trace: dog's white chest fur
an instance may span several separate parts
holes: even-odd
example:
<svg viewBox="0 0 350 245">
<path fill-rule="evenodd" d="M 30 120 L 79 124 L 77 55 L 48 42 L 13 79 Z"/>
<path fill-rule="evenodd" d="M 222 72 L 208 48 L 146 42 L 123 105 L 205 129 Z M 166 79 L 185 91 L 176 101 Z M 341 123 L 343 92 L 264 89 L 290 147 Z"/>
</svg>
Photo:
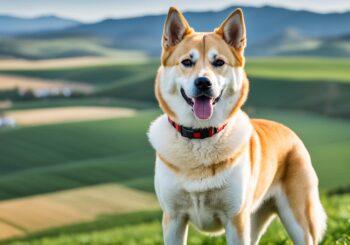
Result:
<svg viewBox="0 0 350 245">
<path fill-rule="evenodd" d="M 175 172 L 157 158 L 156 162 L 155 181 L 155 188 L 158 199 L 163 210 L 170 214 L 177 215 L 184 215 L 198 228 L 205 231 L 216 231 L 222 227 L 229 217 L 238 212 L 243 204 L 250 174 L 249 154 L 246 150 L 237 158 L 235 163 L 230 167 L 220 172 L 213 176 L 204 178 L 199 177 L 192 179 Z M 224 131 L 213 137 L 202 140 L 191 140 L 183 137 L 171 127 L 165 116 L 162 116 L 152 123 L 149 133 L 149 137 L 152 144 L 156 151 L 173 164 L 185 170 L 198 167 L 198 164 L 207 165 L 228 158 L 236 148 L 248 141 L 251 134 L 251 127 L 247 117 L 242 113 L 239 112 L 234 122 L 228 124 Z"/>
</svg>

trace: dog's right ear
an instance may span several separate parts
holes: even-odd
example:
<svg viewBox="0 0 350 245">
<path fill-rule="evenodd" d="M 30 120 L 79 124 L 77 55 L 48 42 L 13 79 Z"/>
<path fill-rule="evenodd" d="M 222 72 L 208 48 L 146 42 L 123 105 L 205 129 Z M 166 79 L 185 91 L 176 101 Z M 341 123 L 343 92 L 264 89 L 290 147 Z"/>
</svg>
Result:
<svg viewBox="0 0 350 245">
<path fill-rule="evenodd" d="M 193 31 L 190 27 L 184 16 L 174 7 L 170 7 L 164 27 L 163 33 L 163 37 L 162 42 L 163 48 L 167 49 L 172 47 L 176 45 L 180 42 L 182 41 L 185 36 Z"/>
</svg>

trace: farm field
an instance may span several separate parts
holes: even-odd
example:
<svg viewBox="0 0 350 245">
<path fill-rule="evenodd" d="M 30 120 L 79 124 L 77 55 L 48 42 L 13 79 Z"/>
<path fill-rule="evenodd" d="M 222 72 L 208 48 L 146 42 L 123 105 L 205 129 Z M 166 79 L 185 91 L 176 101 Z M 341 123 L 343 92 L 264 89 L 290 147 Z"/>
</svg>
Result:
<svg viewBox="0 0 350 245">
<path fill-rule="evenodd" d="M 349 59 L 333 58 L 313 58 L 297 57 L 279 58 L 273 57 L 275 58 L 252 58 L 247 60 L 247 72 L 249 76 L 272 79 L 281 79 L 297 81 L 315 81 L 320 82 L 324 81 L 339 82 L 349 82 L 350 80 L 350 61 Z"/>
<path fill-rule="evenodd" d="M 128 190 L 122 193 L 127 198 L 135 193 L 154 199 L 153 179 L 155 155 L 148 142 L 146 133 L 150 122 L 160 114 L 153 93 L 153 81 L 158 64 L 158 60 L 140 61 L 133 64 L 128 61 L 120 62 L 100 59 L 80 63 L 74 60 L 69 63 L 51 61 L 39 68 L 24 67 L 23 63 L 0 71 L 0 77 L 20 76 L 25 85 L 37 79 L 53 86 L 58 84 L 65 86 L 76 82 L 91 89 L 90 94 L 68 98 L 56 98 L 10 101 L 2 110 L 3 114 L 16 118 L 21 127 L 0 129 L 0 238 L 19 235 L 26 236 L 2 244 L 44 245 L 49 244 L 162 244 L 159 210 L 139 212 L 145 209 L 130 209 L 127 214 L 120 214 L 117 205 L 118 190 Z M 292 128 L 301 138 L 310 152 L 314 166 L 318 174 L 324 203 L 330 216 L 329 229 L 324 244 L 348 244 L 350 231 L 348 220 L 350 216 L 350 194 L 327 196 L 328 192 L 337 192 L 341 188 L 347 190 L 350 186 L 348 174 L 350 135 L 350 74 L 347 68 L 350 61 L 345 59 L 281 58 L 250 58 L 246 66 L 251 83 L 251 92 L 245 109 L 250 116 L 275 120 L 283 123 Z M 84 206 L 91 208 L 99 205 L 83 203 L 91 197 L 74 193 L 81 190 L 96 190 L 109 199 L 102 204 L 112 208 L 106 213 L 102 212 L 88 217 L 83 215 L 71 215 L 72 219 L 62 219 L 65 215 L 51 219 L 53 225 L 44 226 L 33 218 L 23 230 L 20 224 L 2 222 L 2 205 L 23 200 L 31 204 L 33 200 L 45 203 L 41 198 L 50 198 L 58 195 L 67 196 L 68 204 Z M 275 222 L 260 244 L 291 244 L 279 223 Z M 189 244 L 224 244 L 224 237 L 208 238 L 191 229 Z M 32 210 L 34 205 L 28 205 L 27 213 L 37 214 Z M 120 108 L 125 108 L 124 118 L 120 118 Z M 94 201 L 101 201 L 100 197 L 93 196 Z M 28 121 L 22 124 L 19 116 Z"/>
<path fill-rule="evenodd" d="M 48 80 L 33 78 L 24 77 L 7 75 L 0 75 L 0 90 L 9 90 L 13 89 L 24 90 L 47 89 L 62 89 L 67 88 L 72 90 L 81 92 L 86 93 L 92 93 L 93 87 L 86 84 L 77 83 L 69 82 L 63 82 Z"/>
<path fill-rule="evenodd" d="M 350 59 L 332 58 L 309 58 L 305 57 L 269 58 L 247 58 L 246 65 L 246 69 L 248 76 L 273 79 L 278 79 L 300 81 L 313 81 L 350 82 L 350 72 L 348 68 L 350 65 Z M 1 72 L 8 73 L 20 74 L 32 77 L 57 78 L 64 80 L 84 81 L 85 76 L 81 77 L 77 74 L 84 67 L 68 67 L 55 66 L 50 70 L 50 66 L 40 65 L 40 70 L 35 69 L 27 70 L 15 65 L 11 66 L 1 68 Z M 148 69 L 156 70 L 159 65 L 159 60 L 150 60 L 146 63 L 143 59 L 143 62 L 134 62 L 127 67 L 122 63 L 129 63 L 125 61 L 121 63 L 116 62 L 113 67 L 114 72 L 110 75 L 108 80 L 113 80 L 121 79 L 120 74 L 124 74 L 129 75 L 133 73 L 141 73 Z M 98 74 L 97 70 L 104 71 L 109 71 L 113 63 L 107 59 L 105 63 L 101 58 L 101 63 L 79 62 L 82 66 L 89 67 L 91 73 Z M 42 61 L 49 64 L 51 61 Z M 62 61 L 62 65 L 67 62 Z M 59 61 L 51 62 L 58 63 Z"/>
<path fill-rule="evenodd" d="M 69 123 L 30 127 L 12 130 L 0 131 L 0 146 L 1 175 L 0 182 L 1 187 L 0 198 L 4 199 L 54 191 L 107 182 L 116 182 L 142 190 L 153 191 L 153 168 L 154 154 L 147 141 L 146 134 L 149 123 L 158 115 L 159 111 L 144 111 L 133 117 L 86 122 Z M 302 113 L 261 110 L 251 114 L 280 121 L 294 129 L 304 141 L 311 153 L 314 164 L 320 178 L 320 185 L 323 190 L 331 189 L 348 184 L 348 174 L 344 170 L 350 160 L 348 149 L 350 134 L 350 125 L 346 120 L 324 118 L 316 115 L 310 115 Z M 326 130 L 332 127 L 332 131 Z"/>
<path fill-rule="evenodd" d="M 135 244 L 146 245 L 150 244 L 159 245 L 163 244 L 161 229 L 161 212 L 139 212 L 125 215 L 105 216 L 100 218 L 93 222 L 67 226 L 60 228 L 31 234 L 26 238 L 21 238 L 6 242 L 6 244 L 13 245 L 59 245 L 70 244 L 75 245 L 82 244 L 97 245 L 101 244 L 110 245 L 114 245 Z M 350 239 L 348 232 L 350 228 L 348 218 L 350 215 L 350 195 L 344 196 L 336 196 L 330 197 L 323 201 L 328 215 L 328 229 L 324 239 L 321 245 L 341 244 L 345 245 L 349 243 Z M 288 237 L 286 231 L 282 227 L 278 219 L 271 224 L 266 234 L 262 238 L 260 245 L 281 244 L 291 245 L 293 244 Z M 188 244 L 203 245 L 201 244 L 222 245 L 226 244 L 224 236 L 214 237 L 204 236 L 190 226 Z"/>
<path fill-rule="evenodd" d="M 150 210 L 159 208 L 158 203 L 154 195 L 124 187 L 116 184 L 105 184 L 101 185 L 80 188 L 40 195 L 0 202 L 0 227 L 8 226 L 8 231 L 2 229 L 0 239 L 8 238 L 14 235 L 22 235 L 26 233 L 69 224 L 91 221 L 102 215 L 128 213 L 138 211 Z"/>
<path fill-rule="evenodd" d="M 146 58 L 146 56 L 143 51 L 122 50 L 109 47 L 108 42 L 100 39 L 86 36 L 79 37 L 42 38 L 27 38 L 23 37 L 11 38 L 4 38 L 0 39 L 0 51 L 2 58 L 14 57 L 31 60 L 50 59 L 72 59 L 84 57 L 103 57 L 133 61 Z"/>
<path fill-rule="evenodd" d="M 112 118 L 129 117 L 136 115 L 136 111 L 128 108 L 106 107 L 72 107 L 61 107 L 40 109 L 22 110 L 7 111 L 4 115 L 13 118 L 19 126 L 29 126 L 61 123 L 79 121 L 86 121 L 106 119 Z"/>
<path fill-rule="evenodd" d="M 252 86 L 247 106 L 271 109 L 288 109 L 315 112 L 327 116 L 349 118 L 350 112 L 349 103 L 343 103 L 350 99 L 350 78 L 348 69 L 350 61 L 348 59 L 304 58 L 249 58 L 247 62 L 247 74 Z M 93 65 L 82 67 L 34 70 L 4 70 L 3 73 L 40 78 L 48 80 L 75 81 L 95 87 L 92 96 L 100 98 L 115 98 L 137 102 L 140 104 L 147 103 L 153 107 L 157 106 L 154 96 L 154 78 L 159 63 L 158 59 L 151 61 L 132 64 L 115 64 Z"/>
</svg>

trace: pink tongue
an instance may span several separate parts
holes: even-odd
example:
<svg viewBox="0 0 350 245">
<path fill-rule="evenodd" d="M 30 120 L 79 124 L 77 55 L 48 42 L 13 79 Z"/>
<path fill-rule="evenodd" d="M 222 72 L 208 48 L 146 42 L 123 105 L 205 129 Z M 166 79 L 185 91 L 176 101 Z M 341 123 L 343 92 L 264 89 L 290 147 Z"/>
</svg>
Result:
<svg viewBox="0 0 350 245">
<path fill-rule="evenodd" d="M 212 114 L 213 108 L 212 103 L 212 99 L 207 97 L 199 97 L 194 99 L 194 103 L 193 110 L 196 116 L 200 119 L 208 119 Z"/>
</svg>

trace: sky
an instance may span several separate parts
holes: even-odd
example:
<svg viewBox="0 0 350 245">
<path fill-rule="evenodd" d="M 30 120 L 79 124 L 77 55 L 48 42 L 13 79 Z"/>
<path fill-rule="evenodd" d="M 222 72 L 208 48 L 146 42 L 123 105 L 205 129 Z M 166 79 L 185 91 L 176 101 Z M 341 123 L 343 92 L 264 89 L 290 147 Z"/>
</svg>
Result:
<svg viewBox="0 0 350 245">
<path fill-rule="evenodd" d="M 0 0 L 0 14 L 8 14 L 25 17 L 31 17 L 51 14 L 74 19 L 84 22 L 93 22 L 108 18 L 119 18 L 153 14 L 166 13 L 170 6 L 177 6 L 181 11 L 194 10 L 192 11 L 211 10 L 219 10 L 232 5 L 255 6 L 269 5 L 294 9 L 301 9 L 324 13 L 333 12 L 341 12 L 350 11 L 350 0 L 294 0 L 292 1 L 284 0 L 192 0 L 100 0 Z"/>
</svg>

